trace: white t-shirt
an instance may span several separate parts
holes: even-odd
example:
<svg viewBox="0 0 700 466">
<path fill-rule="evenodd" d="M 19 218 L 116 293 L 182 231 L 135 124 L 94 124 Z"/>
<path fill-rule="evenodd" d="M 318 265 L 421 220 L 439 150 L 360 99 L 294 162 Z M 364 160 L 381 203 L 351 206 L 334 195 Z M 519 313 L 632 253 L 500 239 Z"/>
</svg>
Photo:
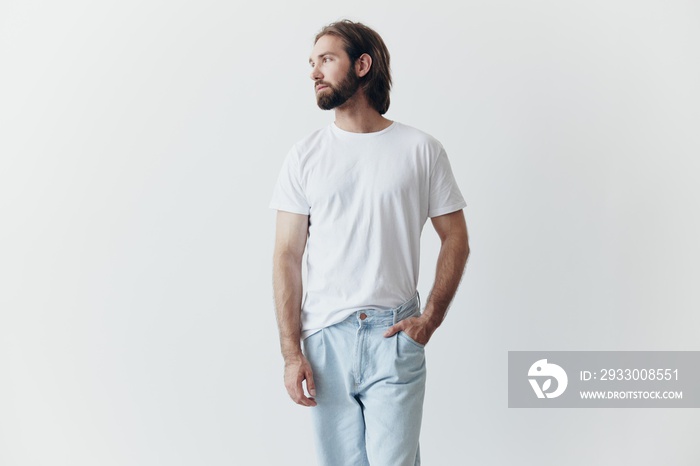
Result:
<svg viewBox="0 0 700 466">
<path fill-rule="evenodd" d="M 447 214 L 463 208 L 466 204 L 455 181 L 447 155 L 441 143 L 431 136 L 410 126 L 395 121 L 381 132 L 355 133 L 343 130 L 333 123 L 314 132 L 294 145 L 285 158 L 269 207 L 273 209 L 309 215 L 309 230 L 306 249 L 307 279 L 304 288 L 301 319 L 303 339 L 325 327 L 342 321 L 357 310 L 366 308 L 391 309 L 412 298 L 416 292 L 419 270 L 421 232 L 427 218 Z"/>
</svg>

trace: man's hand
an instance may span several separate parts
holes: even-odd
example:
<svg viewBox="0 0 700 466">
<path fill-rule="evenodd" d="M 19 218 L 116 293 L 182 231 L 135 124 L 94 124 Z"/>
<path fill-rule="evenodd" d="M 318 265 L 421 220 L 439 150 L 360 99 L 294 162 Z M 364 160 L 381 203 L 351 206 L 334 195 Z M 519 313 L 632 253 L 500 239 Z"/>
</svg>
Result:
<svg viewBox="0 0 700 466">
<path fill-rule="evenodd" d="M 311 367 L 307 359 L 303 355 L 299 355 L 285 361 L 284 376 L 285 387 L 293 401 L 303 406 L 316 406 L 317 404 L 313 397 L 315 397 L 315 386 Z M 311 397 L 307 397 L 304 392 L 302 384 L 302 380 L 306 380 L 307 389 Z"/>
<path fill-rule="evenodd" d="M 435 321 L 430 319 L 426 314 L 423 314 L 419 317 L 410 317 L 402 320 L 393 325 L 384 333 L 384 337 L 390 337 L 400 331 L 404 331 L 407 335 L 415 341 L 423 345 L 426 345 L 434 332 L 437 329 L 438 325 Z"/>
</svg>

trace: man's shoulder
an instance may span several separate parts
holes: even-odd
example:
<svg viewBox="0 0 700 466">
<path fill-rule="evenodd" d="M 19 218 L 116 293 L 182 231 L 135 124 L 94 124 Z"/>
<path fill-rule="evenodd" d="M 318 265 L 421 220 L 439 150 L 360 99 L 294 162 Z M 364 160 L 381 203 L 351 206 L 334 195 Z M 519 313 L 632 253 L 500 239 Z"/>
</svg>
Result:
<svg viewBox="0 0 700 466">
<path fill-rule="evenodd" d="M 417 145 L 423 147 L 427 146 L 439 150 L 443 149 L 441 142 L 431 134 L 427 132 L 410 125 L 403 123 L 397 121 L 399 131 L 397 132 L 397 136 L 408 143 Z"/>
</svg>

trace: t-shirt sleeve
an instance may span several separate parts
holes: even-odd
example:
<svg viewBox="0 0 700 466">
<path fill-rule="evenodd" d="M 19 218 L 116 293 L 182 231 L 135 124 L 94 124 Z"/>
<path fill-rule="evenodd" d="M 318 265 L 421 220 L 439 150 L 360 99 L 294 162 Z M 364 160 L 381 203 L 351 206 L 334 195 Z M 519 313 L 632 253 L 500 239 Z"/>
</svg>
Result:
<svg viewBox="0 0 700 466">
<path fill-rule="evenodd" d="M 428 217 L 434 217 L 446 214 L 462 209 L 467 205 L 458 187 L 452 171 L 450 163 L 444 148 L 441 148 L 430 174 L 430 188 L 428 213 Z"/>
<path fill-rule="evenodd" d="M 293 146 L 286 156 L 279 174 L 277 182 L 273 190 L 272 198 L 269 207 L 273 209 L 291 212 L 300 214 L 309 215 L 310 207 L 307 201 L 301 182 L 298 154 Z"/>
</svg>

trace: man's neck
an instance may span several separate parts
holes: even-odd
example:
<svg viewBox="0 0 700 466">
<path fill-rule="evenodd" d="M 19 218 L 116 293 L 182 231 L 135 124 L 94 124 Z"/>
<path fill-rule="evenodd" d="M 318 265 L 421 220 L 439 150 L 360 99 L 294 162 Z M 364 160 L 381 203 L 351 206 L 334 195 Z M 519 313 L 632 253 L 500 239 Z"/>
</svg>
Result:
<svg viewBox="0 0 700 466">
<path fill-rule="evenodd" d="M 341 106 L 335 109 L 335 124 L 341 129 L 349 132 L 360 133 L 368 133 L 381 131 L 391 125 L 394 121 L 384 118 L 376 109 L 372 108 L 362 94 L 359 92 Z"/>
</svg>

